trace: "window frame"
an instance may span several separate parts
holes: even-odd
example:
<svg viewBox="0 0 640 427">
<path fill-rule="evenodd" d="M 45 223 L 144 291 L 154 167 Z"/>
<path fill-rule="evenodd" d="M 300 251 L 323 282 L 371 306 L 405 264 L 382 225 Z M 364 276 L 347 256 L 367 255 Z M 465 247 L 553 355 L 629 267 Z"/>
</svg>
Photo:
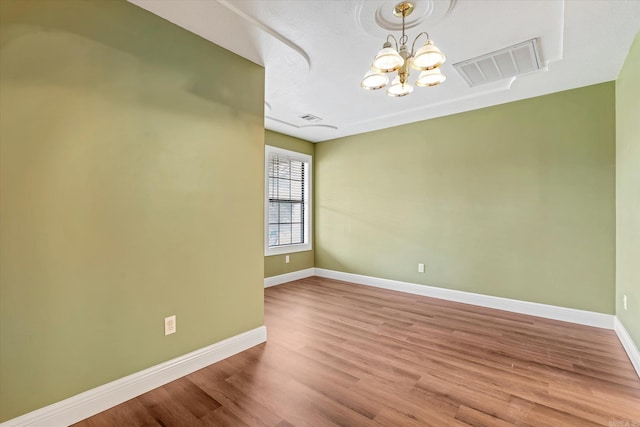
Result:
<svg viewBox="0 0 640 427">
<path fill-rule="evenodd" d="M 264 174 L 264 231 L 263 235 L 264 243 L 264 255 L 268 256 L 307 251 L 312 250 L 312 228 L 311 224 L 312 218 L 312 176 L 313 160 L 312 156 L 305 154 L 272 146 L 265 145 Z M 269 247 L 269 159 L 271 154 L 275 154 L 289 159 L 306 163 L 304 174 L 304 223 L 303 227 L 304 239 L 304 243 L 293 244 Z"/>
</svg>

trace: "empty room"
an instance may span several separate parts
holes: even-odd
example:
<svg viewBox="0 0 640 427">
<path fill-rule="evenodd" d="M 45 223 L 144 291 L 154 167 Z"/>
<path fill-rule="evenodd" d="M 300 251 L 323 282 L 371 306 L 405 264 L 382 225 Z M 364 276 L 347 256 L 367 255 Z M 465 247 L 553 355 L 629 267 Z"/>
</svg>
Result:
<svg viewBox="0 0 640 427">
<path fill-rule="evenodd" d="M 640 427 L 640 0 L 0 0 L 0 427 L 33 426 L 577 426 Z"/>
</svg>

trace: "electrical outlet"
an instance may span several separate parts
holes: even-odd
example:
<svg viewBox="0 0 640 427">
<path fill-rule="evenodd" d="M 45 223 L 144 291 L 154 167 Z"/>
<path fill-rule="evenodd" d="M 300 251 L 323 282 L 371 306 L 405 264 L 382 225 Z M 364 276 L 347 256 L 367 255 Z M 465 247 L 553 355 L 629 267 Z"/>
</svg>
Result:
<svg viewBox="0 0 640 427">
<path fill-rule="evenodd" d="M 418 266 L 418 272 L 420 273 L 424 273 L 425 271 L 425 267 L 424 263 L 419 263 Z"/>
<path fill-rule="evenodd" d="M 176 320 L 176 315 L 175 315 L 168 317 L 164 318 L 165 337 L 166 336 L 175 333 L 177 329 Z"/>
<path fill-rule="evenodd" d="M 286 255 L 285 258 L 285 263 L 289 263 L 290 262 L 290 258 L 289 255 Z"/>
<path fill-rule="evenodd" d="M 627 295 L 625 295 L 627 294 L 623 295 L 623 307 L 626 312 L 627 308 Z"/>
</svg>

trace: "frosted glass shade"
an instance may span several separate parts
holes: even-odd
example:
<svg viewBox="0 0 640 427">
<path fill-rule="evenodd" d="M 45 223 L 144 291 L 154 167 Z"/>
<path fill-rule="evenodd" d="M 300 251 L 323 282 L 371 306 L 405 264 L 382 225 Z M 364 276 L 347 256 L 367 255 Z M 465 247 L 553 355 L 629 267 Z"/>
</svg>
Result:
<svg viewBox="0 0 640 427">
<path fill-rule="evenodd" d="M 376 90 L 385 87 L 389 83 L 389 79 L 387 75 L 381 71 L 372 69 L 365 74 L 363 78 L 361 83 L 361 87 L 368 90 Z"/>
<path fill-rule="evenodd" d="M 437 68 L 445 62 L 446 58 L 444 54 L 435 46 L 431 40 L 427 40 L 423 46 L 417 51 L 413 58 L 411 65 L 415 70 L 429 70 Z"/>
<path fill-rule="evenodd" d="M 404 60 L 396 50 L 391 47 L 384 47 L 376 56 L 372 64 L 372 67 L 383 72 L 391 72 L 395 71 L 400 68 L 404 64 Z"/>
<path fill-rule="evenodd" d="M 421 72 L 415 84 L 420 87 L 435 86 L 445 81 L 446 77 L 439 69 L 433 69 Z"/>
<path fill-rule="evenodd" d="M 413 91 L 413 86 L 407 82 L 401 84 L 399 77 L 396 77 L 391 84 L 391 85 L 387 90 L 387 95 L 395 97 L 400 97 L 405 96 L 409 94 Z"/>
</svg>

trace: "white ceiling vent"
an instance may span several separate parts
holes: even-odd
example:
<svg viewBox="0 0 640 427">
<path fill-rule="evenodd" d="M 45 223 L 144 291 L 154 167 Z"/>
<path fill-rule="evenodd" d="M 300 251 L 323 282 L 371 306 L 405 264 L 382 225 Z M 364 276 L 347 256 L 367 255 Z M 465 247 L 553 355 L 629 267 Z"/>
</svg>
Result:
<svg viewBox="0 0 640 427">
<path fill-rule="evenodd" d="M 317 123 L 323 120 L 323 119 L 312 114 L 308 113 L 300 116 L 299 117 L 299 118 L 308 122 L 313 123 Z"/>
<path fill-rule="evenodd" d="M 520 43 L 480 56 L 467 60 L 453 64 L 454 67 L 470 86 L 473 87 L 495 81 L 536 71 L 542 69 L 542 63 L 538 47 L 537 39 L 533 39 Z"/>
</svg>

